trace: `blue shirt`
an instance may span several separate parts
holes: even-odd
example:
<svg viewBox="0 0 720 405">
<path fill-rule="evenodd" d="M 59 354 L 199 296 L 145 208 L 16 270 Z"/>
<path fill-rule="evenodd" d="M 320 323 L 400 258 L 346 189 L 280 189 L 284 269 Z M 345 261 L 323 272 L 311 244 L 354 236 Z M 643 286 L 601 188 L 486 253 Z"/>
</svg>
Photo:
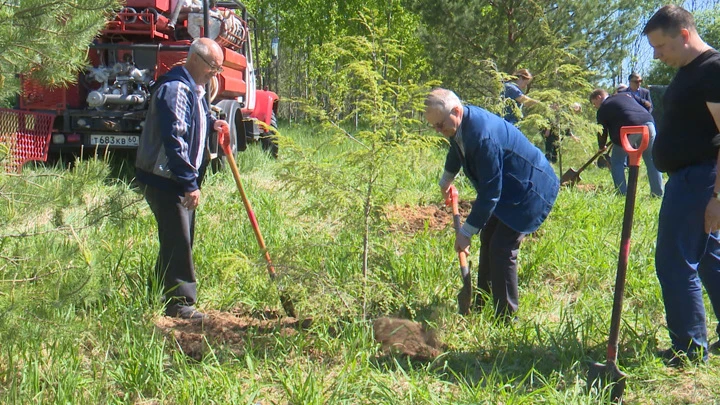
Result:
<svg viewBox="0 0 720 405">
<path fill-rule="evenodd" d="M 518 117 L 515 113 L 515 110 L 509 100 L 516 105 L 518 109 L 520 109 L 522 114 L 522 103 L 515 100 L 520 97 L 524 94 L 517 84 L 513 82 L 505 82 L 504 85 L 503 98 L 504 96 L 506 105 L 504 119 L 512 124 L 516 124 L 522 116 Z"/>
</svg>

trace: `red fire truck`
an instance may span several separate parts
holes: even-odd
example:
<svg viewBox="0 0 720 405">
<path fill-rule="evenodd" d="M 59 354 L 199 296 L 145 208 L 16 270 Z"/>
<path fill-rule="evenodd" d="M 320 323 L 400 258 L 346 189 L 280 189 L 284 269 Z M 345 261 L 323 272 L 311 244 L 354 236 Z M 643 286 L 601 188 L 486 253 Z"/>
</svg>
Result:
<svg viewBox="0 0 720 405">
<path fill-rule="evenodd" d="M 264 149 L 277 156 L 277 146 L 272 135 L 278 98 L 274 92 L 256 89 L 256 68 L 253 63 L 253 45 L 251 36 L 255 28 L 254 21 L 248 14 L 246 7 L 239 1 L 179 0 L 126 0 L 124 5 L 90 46 L 88 53 L 89 66 L 79 74 L 77 84 L 64 88 L 49 89 L 29 80 L 24 81 L 18 110 L 30 113 L 49 113 L 54 115 L 49 145 L 50 154 L 66 151 L 97 150 L 131 150 L 137 147 L 144 123 L 152 84 L 158 77 L 185 60 L 191 42 L 198 37 L 210 37 L 220 44 L 224 52 L 223 72 L 217 75 L 210 84 L 207 92 L 213 109 L 231 124 L 230 140 L 234 151 L 245 150 L 248 140 L 259 140 Z M 213 159 L 223 154 L 215 135 L 209 142 Z"/>
</svg>

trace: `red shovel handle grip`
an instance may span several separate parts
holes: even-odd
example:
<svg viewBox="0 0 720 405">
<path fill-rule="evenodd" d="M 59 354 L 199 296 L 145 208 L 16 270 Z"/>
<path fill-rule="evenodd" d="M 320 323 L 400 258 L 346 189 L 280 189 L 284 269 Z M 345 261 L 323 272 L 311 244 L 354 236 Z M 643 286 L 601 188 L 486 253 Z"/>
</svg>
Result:
<svg viewBox="0 0 720 405">
<path fill-rule="evenodd" d="M 457 235 L 458 231 L 459 232 L 461 220 L 459 210 L 459 202 L 458 204 L 459 194 L 457 188 L 452 184 L 448 189 L 448 197 L 445 202 L 446 206 L 451 206 L 453 213 L 453 226 Z M 468 267 L 467 256 L 462 250 L 458 255 L 461 267 L 466 271 Z"/>
<path fill-rule="evenodd" d="M 649 142 L 649 131 L 647 126 L 642 125 L 640 126 L 623 126 L 620 130 L 620 141 L 623 148 L 628 155 L 629 161 L 629 166 L 639 166 L 641 155 L 647 149 Z M 631 145 L 628 136 L 632 134 L 641 134 L 642 138 L 639 146 L 635 148 Z"/>
<path fill-rule="evenodd" d="M 458 214 L 457 208 L 458 198 L 459 194 L 457 188 L 453 185 L 451 185 L 448 189 L 448 196 L 446 200 L 445 201 L 445 205 L 447 206 L 451 206 L 453 209 L 453 215 Z"/>
<path fill-rule="evenodd" d="M 218 142 L 223 150 L 226 156 L 232 154 L 230 143 L 229 131 L 224 128 L 218 132 Z"/>
</svg>

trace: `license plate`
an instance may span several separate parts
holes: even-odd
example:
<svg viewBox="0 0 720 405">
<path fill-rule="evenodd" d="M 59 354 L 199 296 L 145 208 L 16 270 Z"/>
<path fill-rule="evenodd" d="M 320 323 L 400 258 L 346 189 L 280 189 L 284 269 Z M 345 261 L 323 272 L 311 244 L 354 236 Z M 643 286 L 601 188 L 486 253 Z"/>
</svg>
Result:
<svg viewBox="0 0 720 405">
<path fill-rule="evenodd" d="M 90 140 L 91 145 L 109 146 L 128 147 L 138 146 L 139 142 L 139 135 L 91 135 Z"/>
</svg>

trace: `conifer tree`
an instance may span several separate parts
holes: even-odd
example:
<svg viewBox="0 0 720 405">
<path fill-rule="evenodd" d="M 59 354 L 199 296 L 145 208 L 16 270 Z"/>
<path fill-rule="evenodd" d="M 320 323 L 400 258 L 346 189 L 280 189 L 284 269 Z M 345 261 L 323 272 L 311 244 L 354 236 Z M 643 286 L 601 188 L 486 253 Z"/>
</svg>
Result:
<svg viewBox="0 0 720 405">
<path fill-rule="evenodd" d="M 19 91 L 16 75 L 21 74 L 27 75 L 46 85 L 57 86 L 73 81 L 78 70 L 85 65 L 88 46 L 104 25 L 112 10 L 118 7 L 118 0 L 2 0 L 0 4 L 0 100 L 15 94 Z"/>
</svg>

